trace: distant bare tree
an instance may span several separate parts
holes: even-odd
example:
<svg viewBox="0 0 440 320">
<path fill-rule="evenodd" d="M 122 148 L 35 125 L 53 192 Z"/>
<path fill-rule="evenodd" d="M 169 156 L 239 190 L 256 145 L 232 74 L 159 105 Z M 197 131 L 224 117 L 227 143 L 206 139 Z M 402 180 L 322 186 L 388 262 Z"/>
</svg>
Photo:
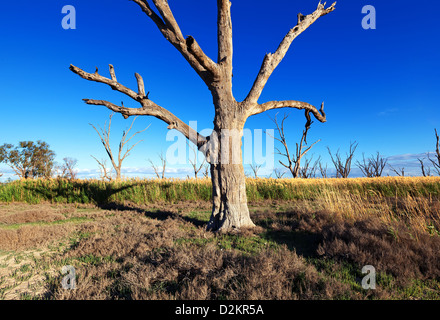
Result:
<svg viewBox="0 0 440 320">
<path fill-rule="evenodd" d="M 165 179 L 166 163 L 166 158 L 163 154 L 163 152 L 162 151 L 159 155 L 159 156 L 161 163 L 162 169 L 161 174 L 159 172 L 159 168 L 153 163 L 151 159 L 149 159 L 149 161 L 153 168 L 158 179 Z"/>
<path fill-rule="evenodd" d="M 203 174 L 204 178 L 209 178 L 210 165 L 209 164 L 205 164 L 203 168 L 204 169 Z"/>
<path fill-rule="evenodd" d="M 433 160 L 432 158 L 431 160 L 429 153 L 428 154 L 428 158 L 433 165 L 434 169 L 439 176 L 440 174 L 440 139 L 436 129 L 435 128 L 436 144 L 436 153 Z"/>
<path fill-rule="evenodd" d="M 60 169 L 61 169 L 61 176 L 64 178 L 72 179 L 72 180 L 77 178 L 77 172 L 75 169 L 75 168 L 77 164 L 77 159 L 66 157 L 67 158 L 63 158 L 64 163 L 63 164 Z"/>
<path fill-rule="evenodd" d="M 104 129 L 100 128 L 100 132 L 93 124 L 90 124 L 95 130 L 98 134 L 105 149 L 112 164 L 115 171 L 117 180 L 121 179 L 121 174 L 122 162 L 130 155 L 130 151 L 139 143 L 143 140 L 139 141 L 130 147 L 126 148 L 124 153 L 124 148 L 129 141 L 138 134 L 146 130 L 149 126 L 142 130 L 137 132 L 127 139 L 127 137 L 137 117 L 134 118 L 128 130 L 124 131 L 119 145 L 117 158 L 116 160 L 114 156 L 110 144 L 110 139 L 111 123 L 114 112 L 109 117 L 108 127 Z"/>
<path fill-rule="evenodd" d="M 285 152 L 281 152 L 277 147 L 277 154 L 284 156 L 287 160 L 287 164 L 283 163 L 280 159 L 279 163 L 289 170 L 294 178 L 300 177 L 301 160 L 306 154 L 314 145 L 321 140 L 316 141 L 307 148 L 307 135 L 311 125 L 313 122 L 310 116 L 310 112 L 306 109 L 305 114 L 306 120 L 305 129 L 304 129 L 299 143 L 296 143 L 296 152 L 292 157 L 289 151 L 284 131 L 284 123 L 288 116 L 287 114 L 284 114 L 281 124 L 278 123 L 276 115 L 272 120 L 275 123 L 279 138 L 273 137 L 283 145 Z"/>
<path fill-rule="evenodd" d="M 400 176 L 404 177 L 405 175 L 405 169 L 404 167 L 400 168 L 394 168 L 393 166 L 389 165 L 390 170 L 397 174 L 399 176 Z"/>
<path fill-rule="evenodd" d="M 362 162 L 357 161 L 356 164 L 357 166 L 362 172 L 366 177 L 378 177 L 382 176 L 383 171 L 387 163 L 387 159 L 382 157 L 378 151 L 374 157 L 373 154 L 370 158 L 366 159 L 364 153 L 362 155 Z"/>
<path fill-rule="evenodd" d="M 312 178 L 316 178 L 316 173 L 318 169 L 320 161 L 320 157 L 311 165 L 313 157 L 313 156 L 309 159 L 304 159 L 304 164 L 300 169 L 300 177 L 304 179 Z"/>
<path fill-rule="evenodd" d="M 430 176 L 431 176 L 431 172 L 430 167 L 425 167 L 424 161 L 424 157 L 423 159 L 418 158 L 417 160 L 419 161 L 421 168 L 422 175 L 425 177 Z"/>
<path fill-rule="evenodd" d="M 341 157 L 339 150 L 339 148 L 334 157 L 333 156 L 329 147 L 327 147 L 329 153 L 336 170 L 336 178 L 348 178 L 349 174 L 351 170 L 351 165 L 354 154 L 355 151 L 358 145 L 355 140 L 355 142 L 351 143 L 350 144 L 349 152 L 346 154 L 346 158 L 343 160 Z"/>
<path fill-rule="evenodd" d="M 284 176 L 286 172 L 284 171 L 279 170 L 281 169 L 275 169 L 274 172 L 276 178 L 279 179 L 283 178 L 283 176 Z"/>
<path fill-rule="evenodd" d="M 327 178 L 327 170 L 328 166 L 326 163 L 325 168 L 322 164 L 321 159 L 318 163 L 318 165 L 322 178 Z"/>
<path fill-rule="evenodd" d="M 95 159 L 96 163 L 97 162 L 100 169 L 100 179 L 102 180 L 106 180 L 110 181 L 112 180 L 111 173 L 111 168 L 110 171 L 107 167 L 107 164 L 105 159 L 104 159 L 100 161 L 96 158 L 94 156 L 90 156 Z"/>
<path fill-rule="evenodd" d="M 206 160 L 206 158 L 205 157 L 203 161 L 199 166 L 198 163 L 198 150 L 197 150 L 188 143 L 188 140 L 187 143 L 188 147 L 192 150 L 194 155 L 193 159 L 189 158 L 189 162 L 190 162 L 193 168 L 195 179 L 198 179 L 198 173 L 201 171 L 205 164 Z"/>
<path fill-rule="evenodd" d="M 256 165 L 250 164 L 250 166 L 254 176 L 254 178 L 258 178 L 258 172 L 261 167 L 261 165 Z"/>
</svg>

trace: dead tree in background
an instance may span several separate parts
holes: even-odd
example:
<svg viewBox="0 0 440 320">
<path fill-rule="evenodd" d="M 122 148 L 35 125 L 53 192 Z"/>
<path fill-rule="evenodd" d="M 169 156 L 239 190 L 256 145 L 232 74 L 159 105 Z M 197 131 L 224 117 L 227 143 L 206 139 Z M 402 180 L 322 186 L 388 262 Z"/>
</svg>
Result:
<svg viewBox="0 0 440 320">
<path fill-rule="evenodd" d="M 325 168 L 322 164 L 321 159 L 318 164 L 318 165 L 322 178 L 327 178 L 327 172 L 328 166 L 326 163 Z"/>
<path fill-rule="evenodd" d="M 253 173 L 254 177 L 254 178 L 258 178 L 258 172 L 262 165 L 258 165 L 250 164 L 250 167 Z"/>
<path fill-rule="evenodd" d="M 397 174 L 399 176 L 404 177 L 405 175 L 405 169 L 404 167 L 400 168 L 394 168 L 393 166 L 389 165 L 390 170 Z"/>
<path fill-rule="evenodd" d="M 117 158 L 116 160 L 114 156 L 110 144 L 110 140 L 111 124 L 114 113 L 109 115 L 109 120 L 107 128 L 104 127 L 104 129 L 100 128 L 100 132 L 93 124 L 90 124 L 95 130 L 98 134 L 105 149 L 113 167 L 115 171 L 116 177 L 117 180 L 121 179 L 122 162 L 130 155 L 130 151 L 143 140 L 140 140 L 130 147 L 126 147 L 125 153 L 124 150 L 127 144 L 132 138 L 146 130 L 149 126 L 142 130 L 135 133 L 129 138 L 127 140 L 127 137 L 132 128 L 135 121 L 137 117 L 134 118 L 130 126 L 127 130 L 123 132 L 122 137 L 119 143 Z"/>
<path fill-rule="evenodd" d="M 316 172 L 317 172 L 320 161 L 320 157 L 311 165 L 313 157 L 313 156 L 309 159 L 304 159 L 304 163 L 302 167 L 301 167 L 299 171 L 300 175 L 301 178 L 305 179 L 312 178 L 316 178 Z"/>
<path fill-rule="evenodd" d="M 431 176 L 431 172 L 430 167 L 425 167 L 424 160 L 424 159 L 417 158 L 417 160 L 418 160 L 420 164 L 421 170 L 423 177 L 427 177 Z"/>
<path fill-rule="evenodd" d="M 149 159 L 150 164 L 151 164 L 154 171 L 158 179 L 165 179 L 166 165 L 166 159 L 162 151 L 159 155 L 159 156 L 161 163 L 162 169 L 161 174 L 158 167 L 153 163 L 151 159 Z"/>
<path fill-rule="evenodd" d="M 294 178 L 300 177 L 301 160 L 314 145 L 321 140 L 316 141 L 307 148 L 307 135 L 311 125 L 313 122 L 310 116 L 310 112 L 306 109 L 305 114 L 306 120 L 305 129 L 304 129 L 299 143 L 296 143 L 296 148 L 295 153 L 292 157 L 289 151 L 285 135 L 284 128 L 284 123 L 288 116 L 287 114 L 284 114 L 281 124 L 278 123 L 276 114 L 272 121 L 275 123 L 279 138 L 273 137 L 283 145 L 285 152 L 281 152 L 277 147 L 276 149 L 278 154 L 286 158 L 287 160 L 287 164 L 283 163 L 280 159 L 279 163 L 289 170 Z"/>
<path fill-rule="evenodd" d="M 428 154 L 428 158 L 433 165 L 434 169 L 439 176 L 440 174 L 440 141 L 439 136 L 436 129 L 435 128 L 436 144 L 436 149 L 434 157 L 434 159 L 431 159 L 429 153 Z"/>
<path fill-rule="evenodd" d="M 75 168 L 77 164 L 77 159 L 66 157 L 67 158 L 63 158 L 64 163 L 63 164 L 60 169 L 61 169 L 61 176 L 64 178 L 71 179 L 73 180 L 77 178 L 77 172 L 75 169 Z"/>
<path fill-rule="evenodd" d="M 197 150 L 194 148 L 187 142 L 189 148 L 193 151 L 194 157 L 192 160 L 189 156 L 189 161 L 192 166 L 194 173 L 195 179 L 198 179 L 198 174 L 202 169 L 203 168 L 206 161 L 206 159 L 204 159 L 202 163 L 199 165 L 197 164 L 198 160 L 198 150 Z"/>
<path fill-rule="evenodd" d="M 284 177 L 282 176 L 284 176 L 286 172 L 283 172 L 279 169 L 275 169 L 274 171 L 276 179 L 280 179 Z"/>
<path fill-rule="evenodd" d="M 163 35 L 181 54 L 204 82 L 212 95 L 215 114 L 212 134 L 208 137 L 201 135 L 168 110 L 151 100 L 145 90 L 143 78 L 137 72 L 135 76 L 137 81 L 137 92 L 119 83 L 113 66 L 109 64 L 110 78 L 100 75 L 97 70 L 91 74 L 71 64 L 70 70 L 84 79 L 105 84 L 114 90 L 121 92 L 140 104 L 141 108 L 130 108 L 104 100 L 84 99 L 87 104 L 104 106 L 113 111 L 122 114 L 124 118 L 138 115 L 153 116 L 168 124 L 168 129 L 176 129 L 203 152 L 211 166 L 213 205 L 212 213 L 207 229 L 227 232 L 245 227 L 256 226 L 250 218 L 246 192 L 246 182 L 242 158 L 241 140 L 245 123 L 248 118 L 269 110 L 281 108 L 294 108 L 309 111 L 319 122 L 327 122 L 323 102 L 320 109 L 308 103 L 294 100 L 259 102 L 259 98 L 270 77 L 285 56 L 294 40 L 320 18 L 334 11 L 336 3 L 328 7 L 320 2 L 314 12 L 295 20 L 295 26 L 287 33 L 274 53 L 266 53 L 255 80 L 246 98 L 240 102 L 235 99 L 232 89 L 233 51 L 231 0 L 217 0 L 217 37 L 218 49 L 216 62 L 209 58 L 192 36 L 184 36 L 167 0 L 152 0 L 154 7 L 146 0 L 133 0 L 158 28 Z M 223 159 L 222 155 L 230 155 L 228 159 Z"/>
<path fill-rule="evenodd" d="M 209 164 L 205 164 L 204 166 L 203 177 L 205 178 L 209 178 L 210 165 Z"/>
<path fill-rule="evenodd" d="M 329 147 L 327 147 L 329 153 L 336 170 L 336 178 L 348 178 L 349 174 L 350 174 L 352 161 L 354 154 L 355 151 L 358 145 L 355 140 L 355 142 L 351 143 L 350 144 L 349 152 L 346 154 L 346 158 L 343 160 L 341 157 L 339 150 L 339 148 L 334 157 L 333 156 Z"/>
<path fill-rule="evenodd" d="M 100 179 L 105 181 L 106 180 L 110 181 L 112 180 L 111 173 L 111 168 L 110 171 L 107 167 L 106 159 L 105 161 L 104 159 L 100 161 L 98 159 L 91 155 L 91 156 L 98 164 L 100 171 Z"/>
<path fill-rule="evenodd" d="M 378 151 L 374 157 L 373 154 L 370 158 L 366 159 L 364 153 L 362 155 L 362 162 L 358 161 L 356 163 L 357 166 L 362 172 L 366 177 L 381 177 L 384 169 L 387 163 L 387 159 L 382 157 Z"/>
</svg>

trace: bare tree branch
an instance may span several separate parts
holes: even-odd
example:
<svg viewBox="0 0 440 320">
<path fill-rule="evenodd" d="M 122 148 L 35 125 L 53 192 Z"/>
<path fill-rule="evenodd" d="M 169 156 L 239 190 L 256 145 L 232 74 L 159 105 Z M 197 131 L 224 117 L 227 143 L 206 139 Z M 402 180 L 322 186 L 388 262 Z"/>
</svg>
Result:
<svg viewBox="0 0 440 320">
<path fill-rule="evenodd" d="M 405 169 L 404 167 L 400 168 L 395 168 L 389 164 L 389 166 L 390 170 L 397 174 L 399 176 L 400 176 L 404 177 L 405 175 Z"/>
<path fill-rule="evenodd" d="M 185 39 L 175 18 L 166 0 L 152 0 L 155 6 L 159 12 L 160 16 L 153 11 L 147 0 L 131 0 L 140 6 L 144 13 L 153 21 L 164 36 L 182 55 L 208 86 L 209 87 L 212 81 L 220 74 L 216 63 L 213 62 L 202 50 L 193 37 L 189 36 Z"/>
<path fill-rule="evenodd" d="M 327 147 L 329 153 L 336 170 L 336 178 L 348 178 L 349 175 L 351 170 L 351 165 L 354 154 L 355 151 L 358 145 L 355 140 L 355 142 L 351 143 L 350 144 L 349 152 L 346 155 L 346 156 L 345 160 L 342 160 L 339 150 L 336 153 L 334 158 L 332 154 L 329 147 Z"/>
<path fill-rule="evenodd" d="M 198 159 L 197 154 L 198 150 L 195 149 L 187 142 L 188 147 L 193 151 L 194 156 L 193 161 L 190 157 L 189 159 L 189 163 L 190 162 L 193 168 L 194 172 L 195 179 L 199 178 L 198 177 L 198 174 L 204 166 L 206 161 L 206 158 L 204 158 L 203 162 L 198 166 L 197 162 Z"/>
<path fill-rule="evenodd" d="M 71 158 L 65 157 L 67 158 L 63 158 L 64 163 L 61 167 L 62 173 L 62 177 L 65 178 L 72 179 L 72 180 L 76 179 L 77 175 L 77 170 L 76 172 L 75 168 L 77 164 L 77 159 Z"/>
<path fill-rule="evenodd" d="M 136 74 L 139 92 L 137 93 L 114 80 L 116 78 L 113 66 L 110 67 L 112 79 L 107 78 L 100 75 L 97 72 L 93 73 L 88 73 L 77 67 L 71 65 L 70 70 L 84 79 L 101 83 L 107 84 L 113 89 L 125 94 L 142 105 L 142 108 L 128 108 L 123 105 L 119 106 L 110 102 L 102 100 L 83 99 L 88 105 L 99 105 L 104 106 L 113 111 L 122 114 L 126 119 L 130 116 L 144 115 L 153 116 L 163 121 L 169 125 L 167 129 L 175 129 L 182 133 L 185 137 L 195 144 L 200 149 L 201 146 L 207 142 L 206 138 L 198 133 L 170 112 L 152 101 L 146 96 L 142 78 L 139 74 Z"/>
<path fill-rule="evenodd" d="M 322 123 L 326 122 L 326 115 L 324 111 L 324 101 L 321 105 L 321 107 L 319 110 L 315 107 L 309 103 L 291 100 L 285 101 L 272 101 L 261 104 L 255 104 L 252 108 L 248 109 L 248 115 L 250 116 L 258 114 L 269 110 L 281 108 L 295 108 L 301 110 L 305 110 L 313 114 L 316 119 Z"/>
<path fill-rule="evenodd" d="M 303 17 L 302 19 L 298 19 L 297 25 L 289 31 L 280 44 L 277 50 L 272 54 L 270 53 L 266 54 L 257 77 L 245 101 L 251 104 L 256 104 L 269 78 L 275 69 L 283 59 L 292 43 L 298 36 L 315 22 L 319 18 L 335 10 L 336 1 L 329 8 L 325 8 L 326 3 L 322 4 L 320 2 L 317 8 L 313 13 Z"/>
<path fill-rule="evenodd" d="M 100 169 L 101 175 L 101 180 L 106 180 L 111 181 L 112 179 L 110 170 L 108 169 L 106 164 L 106 160 L 99 161 L 99 160 L 92 155 L 91 156 L 98 164 Z"/>
<path fill-rule="evenodd" d="M 210 164 L 205 164 L 203 168 L 204 168 L 203 175 L 204 178 L 209 178 L 210 166 Z"/>
<path fill-rule="evenodd" d="M 282 176 L 284 176 L 286 172 L 284 171 L 279 170 L 281 169 L 275 169 L 274 171 L 276 179 L 280 179 L 284 177 Z"/>
<path fill-rule="evenodd" d="M 428 158 L 433 165 L 434 169 L 437 173 L 439 176 L 440 174 L 440 138 L 438 134 L 436 129 L 435 128 L 436 144 L 436 153 L 433 160 L 432 158 L 431 160 L 429 153 L 428 154 Z"/>
<path fill-rule="evenodd" d="M 254 178 L 258 178 L 258 172 L 262 165 L 256 165 L 250 164 L 251 169 L 254 175 Z"/>
<path fill-rule="evenodd" d="M 321 160 L 320 158 L 318 165 L 322 178 L 326 179 L 327 177 L 327 169 L 328 165 L 326 163 L 325 168 L 322 164 Z"/>
<path fill-rule="evenodd" d="M 319 167 L 321 157 L 317 157 L 319 158 L 311 165 L 312 160 L 313 158 L 313 154 L 312 157 L 308 159 L 304 159 L 304 165 L 299 169 L 300 177 L 304 179 L 315 178 L 316 178 L 316 172 L 318 169 L 318 165 Z"/>
<path fill-rule="evenodd" d="M 362 155 L 362 162 L 358 161 L 355 162 L 357 166 L 362 172 L 366 177 L 378 177 L 382 176 L 383 171 L 387 163 L 387 159 L 382 157 L 378 151 L 375 156 L 371 156 L 370 158 L 366 159 L 364 153 Z"/>
<path fill-rule="evenodd" d="M 419 161 L 421 168 L 421 170 L 423 177 L 427 177 L 431 176 L 431 172 L 430 167 L 425 167 L 424 160 L 424 159 L 417 158 L 418 162 Z"/>
<path fill-rule="evenodd" d="M 232 30 L 231 9 L 231 4 L 230 0 L 217 0 L 218 8 L 218 63 L 223 65 L 227 65 L 228 69 L 229 77 L 232 77 L 232 61 L 233 51 Z"/>
<path fill-rule="evenodd" d="M 166 159 L 162 151 L 159 155 L 160 161 L 161 159 L 162 171 L 160 175 L 159 172 L 159 168 L 153 163 L 151 159 L 148 160 L 152 166 L 158 179 L 165 179 L 166 163 Z"/>
</svg>

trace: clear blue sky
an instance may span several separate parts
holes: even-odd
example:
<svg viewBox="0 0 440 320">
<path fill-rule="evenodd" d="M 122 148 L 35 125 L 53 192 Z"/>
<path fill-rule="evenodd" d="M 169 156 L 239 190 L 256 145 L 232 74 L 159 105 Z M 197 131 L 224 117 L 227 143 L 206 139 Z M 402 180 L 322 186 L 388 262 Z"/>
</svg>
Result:
<svg viewBox="0 0 440 320">
<path fill-rule="evenodd" d="M 46 141 L 56 153 L 58 163 L 65 157 L 78 158 L 78 168 L 85 172 L 98 169 L 90 154 L 105 158 L 105 151 L 90 124 L 103 125 L 110 113 L 105 107 L 88 106 L 82 102 L 83 98 L 105 99 L 119 104 L 122 99 L 126 106 L 137 107 L 135 103 L 104 85 L 83 80 L 69 70 L 70 63 L 92 72 L 98 67 L 101 74 L 108 75 L 108 63 L 114 64 L 119 82 L 136 89 L 135 71 L 142 75 L 152 100 L 170 110 L 184 121 L 198 121 L 198 129 L 211 128 L 214 112 L 209 91 L 183 58 L 163 37 L 154 25 L 135 3 L 125 0 L 65 0 L 25 1 L 1 1 L 0 6 L 0 89 L 1 103 L 0 144 L 39 139 Z M 426 0 L 339 0 L 334 12 L 321 18 L 298 38 L 270 79 L 259 102 L 271 100 L 302 100 L 318 106 L 325 100 L 328 123 L 314 122 L 308 140 L 322 139 L 311 152 L 329 162 L 326 146 L 344 153 L 352 140 L 359 142 L 357 158 L 364 152 L 367 156 L 378 151 L 385 156 L 405 162 L 416 155 L 434 150 L 434 128 L 440 129 L 439 103 L 440 99 L 440 29 L 438 18 L 440 3 Z M 296 23 L 298 12 L 309 15 L 316 7 L 319 0 L 232 0 L 234 43 L 234 94 L 238 101 L 246 96 L 256 76 L 265 53 L 274 52 L 284 36 Z M 193 35 L 209 57 L 216 58 L 216 0 L 194 0 L 190 1 L 168 0 L 184 35 Z M 158 161 L 157 153 L 165 150 L 173 143 L 166 141 L 167 125 L 152 117 L 137 118 L 134 130 L 139 130 L 151 124 L 150 128 L 138 137 L 144 141 L 135 148 L 123 166 L 144 172 L 149 168 L 148 158 Z M 286 133 L 292 147 L 304 128 L 303 112 L 286 108 L 290 115 Z M 374 5 L 377 12 L 377 30 L 364 30 L 361 25 L 363 5 Z M 76 30 L 64 30 L 61 25 L 63 5 L 73 5 L 76 9 Z M 276 112 L 272 111 L 249 119 L 245 128 L 266 130 L 274 127 L 267 115 L 274 116 Z M 115 115 L 112 131 L 116 149 L 119 136 L 131 121 Z M 0 165 L 1 172 L 9 171 L 4 165 Z"/>
</svg>

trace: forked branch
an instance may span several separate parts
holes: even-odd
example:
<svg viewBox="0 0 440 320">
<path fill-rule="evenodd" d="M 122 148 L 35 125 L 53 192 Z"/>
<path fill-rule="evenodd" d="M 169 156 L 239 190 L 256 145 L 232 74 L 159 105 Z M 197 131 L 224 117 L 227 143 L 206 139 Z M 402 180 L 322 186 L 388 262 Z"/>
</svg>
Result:
<svg viewBox="0 0 440 320">
<path fill-rule="evenodd" d="M 98 74 L 98 69 L 93 73 L 86 72 L 75 66 L 71 65 L 70 70 L 84 79 L 106 84 L 113 89 L 122 93 L 141 104 L 142 108 L 131 108 L 125 107 L 122 102 L 120 106 L 105 100 L 83 99 L 88 105 L 99 105 L 104 106 L 113 111 L 122 114 L 126 119 L 130 116 L 136 116 L 140 115 L 153 116 L 163 121 L 168 124 L 168 129 L 175 129 L 182 133 L 185 137 L 195 144 L 199 149 L 207 142 L 206 137 L 201 135 L 169 111 L 149 99 L 149 95 L 145 93 L 144 82 L 141 76 L 136 73 L 135 75 L 138 85 L 138 93 L 117 82 L 114 67 L 110 64 L 110 72 L 111 78 L 107 78 Z"/>
<path fill-rule="evenodd" d="M 289 31 L 280 44 L 277 50 L 273 54 L 271 53 L 266 54 L 257 77 L 245 101 L 250 105 L 256 104 L 269 78 L 275 69 L 284 58 L 292 43 L 297 37 L 317 20 L 321 17 L 335 10 L 336 1 L 329 8 L 325 8 L 326 3 L 322 4 L 320 1 L 316 10 L 311 14 L 298 18 L 297 25 Z"/>
<path fill-rule="evenodd" d="M 168 0 L 152 0 L 160 15 L 160 16 L 153 11 L 148 1 L 146 0 L 133 0 L 142 10 L 156 25 L 165 38 L 177 49 L 208 86 L 210 86 L 212 81 L 219 76 L 219 71 L 216 63 L 211 60 L 203 51 L 192 36 L 184 37 L 176 20 L 168 4 Z"/>
</svg>

